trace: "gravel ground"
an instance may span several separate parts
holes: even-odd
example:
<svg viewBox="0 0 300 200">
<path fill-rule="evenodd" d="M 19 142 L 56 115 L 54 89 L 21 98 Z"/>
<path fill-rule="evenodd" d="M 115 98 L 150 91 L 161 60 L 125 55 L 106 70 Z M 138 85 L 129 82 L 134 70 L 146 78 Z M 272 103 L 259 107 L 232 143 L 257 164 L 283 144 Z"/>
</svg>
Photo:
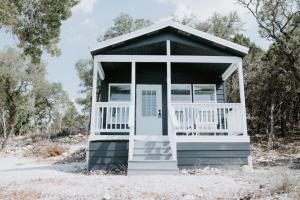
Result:
<svg viewBox="0 0 300 200">
<path fill-rule="evenodd" d="M 290 199 L 300 199 L 300 170 L 292 170 L 287 168 L 277 167 L 262 168 L 251 170 L 246 168 L 231 170 L 221 170 L 206 168 L 201 170 L 183 171 L 178 175 L 174 176 L 134 176 L 90 174 L 82 173 L 86 167 L 84 163 L 53 164 L 53 162 L 31 158 L 26 158 L 18 156 L 7 156 L 0 156 L 0 199 L 48 199 L 46 200 L 55 199 L 101 199 L 105 200 L 114 199 L 182 199 L 188 200 L 197 199 Z M 286 182 L 288 182 L 288 188 L 283 191 L 280 187 Z"/>
</svg>

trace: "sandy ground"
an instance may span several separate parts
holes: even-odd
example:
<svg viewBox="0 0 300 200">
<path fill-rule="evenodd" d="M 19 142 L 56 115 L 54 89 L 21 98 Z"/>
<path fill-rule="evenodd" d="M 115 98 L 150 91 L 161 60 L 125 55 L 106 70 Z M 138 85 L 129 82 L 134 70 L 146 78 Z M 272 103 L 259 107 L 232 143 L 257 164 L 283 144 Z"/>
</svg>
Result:
<svg viewBox="0 0 300 200">
<path fill-rule="evenodd" d="M 277 167 L 249 170 L 236 169 L 218 170 L 207 169 L 198 171 L 196 175 L 184 174 L 184 173 L 174 176 L 134 176 L 112 175 L 87 175 L 81 172 L 86 167 L 84 163 L 58 164 L 52 164 L 51 161 L 5 155 L 0 157 L 0 199 L 79 199 L 138 199 L 233 199 L 300 199 L 300 170 L 293 170 L 286 168 Z M 289 183 L 291 192 L 287 193 L 280 191 L 279 187 L 286 178 Z"/>
<path fill-rule="evenodd" d="M 72 161 L 67 164 L 58 164 L 70 157 L 73 158 L 73 153 L 86 146 L 86 142 L 73 144 L 68 144 L 68 151 L 60 156 L 49 158 L 36 158 L 23 156 L 30 146 L 12 147 L 13 151 L 9 151 L 5 153 L 0 153 L 0 200 L 32 200 L 36 199 L 57 200 L 78 200 L 95 199 L 103 200 L 118 199 L 122 200 L 131 199 L 146 199 L 150 200 L 159 199 L 168 199 L 172 200 L 181 199 L 185 200 L 204 199 L 215 199 L 219 200 L 228 199 L 238 199 L 242 200 L 259 199 L 263 200 L 268 199 L 300 199 L 300 170 L 291 169 L 286 165 L 274 167 L 274 158 L 282 160 L 276 153 L 263 154 L 259 151 L 252 151 L 254 158 L 254 169 L 252 170 L 246 167 L 235 169 L 219 169 L 207 168 L 199 170 L 188 171 L 184 170 L 177 175 L 173 176 L 161 176 L 157 175 L 145 176 L 105 175 L 102 173 L 86 173 L 86 162 L 76 162 Z M 273 163 L 267 167 L 256 163 Z M 77 141 L 83 141 L 79 137 Z"/>
</svg>

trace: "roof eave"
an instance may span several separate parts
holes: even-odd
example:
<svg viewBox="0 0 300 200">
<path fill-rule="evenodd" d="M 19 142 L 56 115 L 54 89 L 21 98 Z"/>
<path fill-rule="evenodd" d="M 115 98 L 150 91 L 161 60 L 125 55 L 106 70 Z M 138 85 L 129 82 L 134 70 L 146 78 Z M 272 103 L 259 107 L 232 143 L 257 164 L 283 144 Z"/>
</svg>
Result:
<svg viewBox="0 0 300 200">
<path fill-rule="evenodd" d="M 137 37 L 157 31 L 167 27 L 172 27 L 179 30 L 183 31 L 196 36 L 207 40 L 218 44 L 228 48 L 232 49 L 241 53 L 245 55 L 244 56 L 248 54 L 249 50 L 250 49 L 246 47 L 232 42 L 213 35 L 197 30 L 191 27 L 187 26 L 181 24 L 168 21 L 167 22 L 155 24 L 151 26 L 142 29 L 129 33 L 98 43 L 95 47 L 90 50 L 91 54 L 94 55 L 94 52 L 110 46 L 115 45 L 128 40 L 133 39 Z"/>
</svg>

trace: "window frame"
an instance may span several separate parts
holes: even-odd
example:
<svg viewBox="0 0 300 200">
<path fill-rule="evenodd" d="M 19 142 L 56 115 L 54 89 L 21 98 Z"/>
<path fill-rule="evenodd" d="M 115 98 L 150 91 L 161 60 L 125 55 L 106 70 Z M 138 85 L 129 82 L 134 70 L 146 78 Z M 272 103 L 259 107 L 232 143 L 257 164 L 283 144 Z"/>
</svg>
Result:
<svg viewBox="0 0 300 200">
<path fill-rule="evenodd" d="M 171 102 L 174 103 L 193 103 L 193 97 L 192 84 L 188 83 L 190 84 L 171 84 Z M 189 86 L 190 96 L 190 97 L 189 101 L 173 101 L 172 98 L 172 86 L 178 86 L 180 85 L 185 85 Z"/>
<path fill-rule="evenodd" d="M 193 96 L 193 103 L 217 103 L 217 97 L 216 84 L 192 84 Z M 195 86 L 213 86 L 214 90 L 214 100 L 212 101 L 195 101 L 195 95 L 196 97 L 195 92 Z"/>
<path fill-rule="evenodd" d="M 108 102 L 126 102 L 131 102 L 131 83 L 109 83 L 108 86 Z M 121 85 L 129 86 L 129 92 L 130 90 L 129 97 L 129 101 L 123 101 L 125 100 L 121 101 L 115 100 L 112 101 L 111 98 L 111 86 L 123 86 Z"/>
</svg>

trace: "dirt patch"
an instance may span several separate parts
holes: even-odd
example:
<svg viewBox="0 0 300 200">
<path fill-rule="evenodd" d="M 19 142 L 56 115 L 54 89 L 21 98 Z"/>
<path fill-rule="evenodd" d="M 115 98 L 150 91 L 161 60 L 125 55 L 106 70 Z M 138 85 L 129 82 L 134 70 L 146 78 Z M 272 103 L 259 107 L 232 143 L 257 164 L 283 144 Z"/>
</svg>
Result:
<svg viewBox="0 0 300 200">
<path fill-rule="evenodd" d="M 85 162 L 86 160 L 86 148 L 80 148 L 80 149 L 72 153 L 66 157 L 61 160 L 60 160 L 54 163 L 57 164 L 67 164 L 77 162 Z"/>
<path fill-rule="evenodd" d="M 16 187 L 12 187 L 0 185 L 0 199 L 3 200 L 35 200 L 40 199 L 42 198 L 42 194 L 40 192 L 33 190 L 27 191 L 29 190 L 25 190 L 19 189 L 21 190 L 16 189 Z"/>
<path fill-rule="evenodd" d="M 47 158 L 59 156 L 66 152 L 68 149 L 67 147 L 63 145 L 57 144 L 51 142 L 47 142 L 45 143 L 39 143 L 35 144 L 24 153 L 25 156 L 30 156 L 34 157 Z"/>
</svg>

